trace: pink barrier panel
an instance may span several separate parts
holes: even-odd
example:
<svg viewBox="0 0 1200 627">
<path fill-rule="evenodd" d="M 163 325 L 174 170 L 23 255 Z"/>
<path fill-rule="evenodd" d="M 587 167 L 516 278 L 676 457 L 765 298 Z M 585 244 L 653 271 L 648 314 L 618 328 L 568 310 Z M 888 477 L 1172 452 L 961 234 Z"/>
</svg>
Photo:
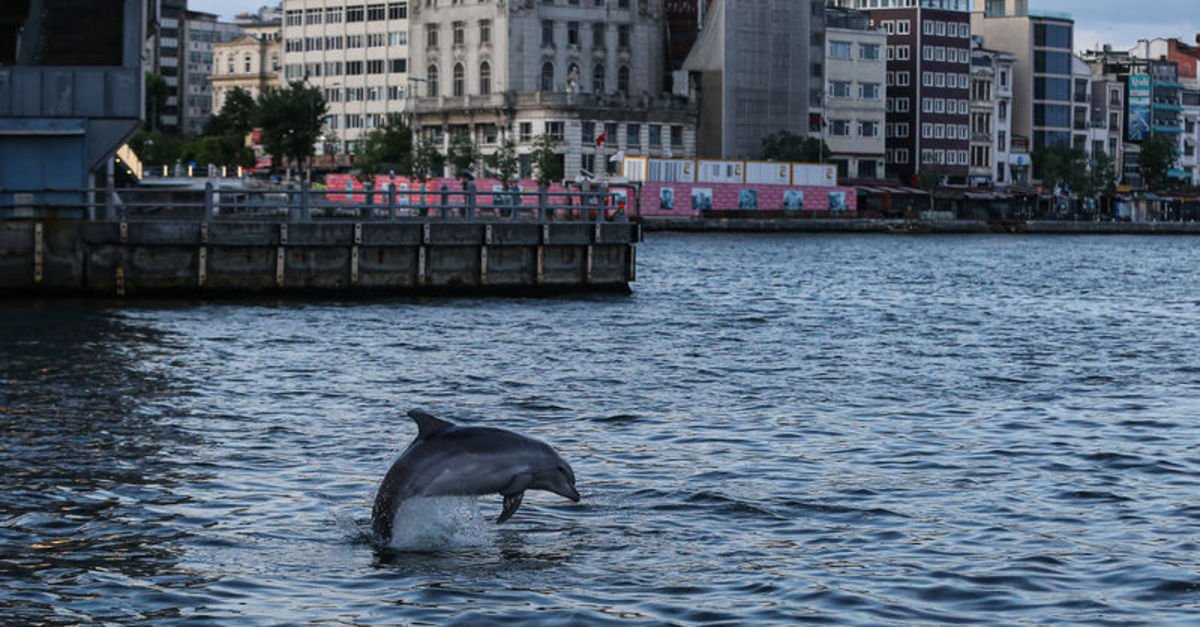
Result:
<svg viewBox="0 0 1200 627">
<path fill-rule="evenodd" d="M 827 187 L 735 184 L 729 183 L 674 183 L 646 182 L 641 193 L 641 214 L 648 216 L 669 216 L 688 217 L 698 215 L 701 210 L 810 211 L 852 212 L 857 210 L 857 191 L 850 187 Z"/>
<path fill-rule="evenodd" d="M 397 191 L 416 191 L 439 192 L 444 185 L 451 194 L 451 202 L 457 203 L 461 199 L 462 182 L 458 179 L 440 177 L 431 179 L 423 185 L 413 182 L 409 177 L 399 176 L 375 175 L 373 188 L 377 191 L 384 191 L 388 183 L 392 183 Z M 329 174 L 326 178 L 326 198 L 331 202 L 343 202 L 357 204 L 365 203 L 365 195 L 352 193 L 364 189 L 362 182 L 348 174 Z M 476 190 L 481 196 L 500 191 L 502 185 L 498 179 L 481 178 L 475 180 Z M 537 182 L 533 180 L 522 180 L 517 183 L 520 191 L 530 193 L 538 191 Z M 424 204 L 438 204 L 441 198 L 440 194 L 427 194 L 423 196 Z M 398 194 L 398 202 L 405 203 L 410 196 L 413 202 L 417 202 L 423 197 L 413 194 Z M 557 183 L 549 186 L 547 191 L 552 194 L 566 192 L 566 188 Z M 523 205 L 537 205 L 536 195 L 522 198 Z M 479 201 L 482 206 L 492 205 L 492 198 L 485 196 Z M 375 199 L 376 204 L 384 202 L 382 197 L 377 195 Z"/>
</svg>

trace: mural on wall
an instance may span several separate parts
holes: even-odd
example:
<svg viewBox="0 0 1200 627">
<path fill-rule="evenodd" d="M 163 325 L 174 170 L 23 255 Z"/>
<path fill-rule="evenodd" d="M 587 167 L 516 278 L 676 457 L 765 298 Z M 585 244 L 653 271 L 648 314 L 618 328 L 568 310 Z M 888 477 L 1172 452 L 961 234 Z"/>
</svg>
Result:
<svg viewBox="0 0 1200 627">
<path fill-rule="evenodd" d="M 659 195 L 660 203 L 659 205 L 660 209 L 673 210 L 675 206 L 674 195 L 674 189 L 670 187 L 664 187 L 660 189 Z"/>
<path fill-rule="evenodd" d="M 691 194 L 691 199 L 693 210 L 699 212 L 713 209 L 713 190 L 710 188 L 693 188 Z"/>
<path fill-rule="evenodd" d="M 804 206 L 804 192 L 801 190 L 788 190 L 784 192 L 783 199 L 783 208 L 788 211 L 796 211 L 803 210 Z"/>
<path fill-rule="evenodd" d="M 830 211 L 844 211 L 847 209 L 846 198 L 846 193 L 844 191 L 828 192 L 828 206 Z"/>
<path fill-rule="evenodd" d="M 738 208 L 744 210 L 758 210 L 758 190 L 751 188 L 744 188 L 739 190 L 738 199 Z"/>
</svg>

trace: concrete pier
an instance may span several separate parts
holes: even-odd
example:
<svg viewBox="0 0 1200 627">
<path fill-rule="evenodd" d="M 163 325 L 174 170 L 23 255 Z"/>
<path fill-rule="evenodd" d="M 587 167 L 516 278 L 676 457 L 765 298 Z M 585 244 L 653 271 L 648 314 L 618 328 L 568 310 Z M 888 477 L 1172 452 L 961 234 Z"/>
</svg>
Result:
<svg viewBox="0 0 1200 627">
<path fill-rule="evenodd" d="M 214 294 L 324 293 L 342 295 L 364 294 L 479 293 L 541 293 L 581 290 L 628 290 L 636 275 L 635 245 L 641 240 L 641 226 L 628 222 L 389 221 L 327 222 L 154 220 L 146 221 L 28 220 L 0 221 L 0 293 L 126 296 L 199 296 Z"/>
</svg>

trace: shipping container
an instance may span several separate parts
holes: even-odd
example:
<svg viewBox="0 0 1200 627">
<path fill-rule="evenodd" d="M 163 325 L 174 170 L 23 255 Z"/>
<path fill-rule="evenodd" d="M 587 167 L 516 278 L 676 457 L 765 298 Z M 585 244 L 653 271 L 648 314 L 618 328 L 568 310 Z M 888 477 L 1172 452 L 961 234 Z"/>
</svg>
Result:
<svg viewBox="0 0 1200 627">
<path fill-rule="evenodd" d="M 745 183 L 745 161 L 738 161 L 697 160 L 697 181 L 707 183 Z"/>
<path fill-rule="evenodd" d="M 746 163 L 746 169 L 745 182 L 749 184 L 762 184 L 787 185 L 791 184 L 792 164 L 787 162 L 760 162 L 752 161 Z"/>
<path fill-rule="evenodd" d="M 677 159 L 649 159 L 646 180 L 652 182 L 678 182 L 691 183 L 695 182 L 695 160 Z"/>
<path fill-rule="evenodd" d="M 647 180 L 646 177 L 648 157 L 625 157 L 622 162 L 622 176 L 629 181 L 634 181 L 643 182 Z"/>
<path fill-rule="evenodd" d="M 794 163 L 792 167 L 792 184 L 796 186 L 815 186 L 830 187 L 837 186 L 837 165 Z"/>
</svg>

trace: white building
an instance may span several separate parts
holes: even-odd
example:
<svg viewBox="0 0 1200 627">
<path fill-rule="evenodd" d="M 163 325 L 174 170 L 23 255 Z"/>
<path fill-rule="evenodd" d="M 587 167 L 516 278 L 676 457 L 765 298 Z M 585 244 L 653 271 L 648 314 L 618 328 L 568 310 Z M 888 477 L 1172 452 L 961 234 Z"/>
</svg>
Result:
<svg viewBox="0 0 1200 627">
<path fill-rule="evenodd" d="M 408 65 L 409 3 L 397 1 L 366 4 L 361 0 L 285 0 L 283 4 L 283 78 L 285 82 L 302 82 L 322 90 L 328 106 L 325 137 L 316 148 L 317 154 L 354 153 L 358 143 L 372 128 L 382 125 L 388 112 L 402 112 L 409 83 Z"/>
<path fill-rule="evenodd" d="M 840 178 L 883 178 L 885 174 L 886 79 L 887 63 L 884 53 L 887 43 L 887 32 L 873 28 L 868 15 L 858 11 L 828 7 L 825 15 L 826 41 L 825 139 L 831 151 L 831 161 L 838 164 Z"/>
<path fill-rule="evenodd" d="M 1007 186 L 1013 183 L 1011 144 L 1012 132 L 1012 104 L 1013 92 L 1012 69 L 1015 59 L 1014 54 L 982 48 L 982 38 L 974 37 L 972 46 L 970 119 L 971 131 L 969 184 L 973 186 Z"/>
<path fill-rule="evenodd" d="M 281 19 L 263 21 L 255 20 L 237 21 L 244 33 L 231 41 L 213 44 L 213 72 L 210 78 L 212 94 L 212 113 L 218 113 L 224 105 L 225 98 L 235 88 L 243 89 L 256 99 L 267 87 L 280 85 L 282 65 L 282 48 Z"/>
<path fill-rule="evenodd" d="M 474 0 L 470 2 L 380 2 L 364 5 L 362 0 L 286 0 L 284 4 L 284 80 L 301 80 L 324 90 L 328 106 L 326 152 L 356 152 L 358 143 L 390 113 L 402 113 L 416 129 L 440 142 L 444 152 L 452 135 L 468 134 L 486 155 L 506 139 L 515 140 L 524 175 L 530 174 L 530 146 L 537 135 L 548 134 L 562 141 L 566 176 L 573 177 L 582 169 L 615 171 L 616 163 L 607 161 L 618 149 L 635 156 L 692 156 L 695 143 L 694 108 L 684 100 L 663 93 L 664 67 L 661 4 L 638 0 L 506 2 L 502 0 Z M 599 148 L 595 139 L 603 133 L 607 141 Z"/>
</svg>

